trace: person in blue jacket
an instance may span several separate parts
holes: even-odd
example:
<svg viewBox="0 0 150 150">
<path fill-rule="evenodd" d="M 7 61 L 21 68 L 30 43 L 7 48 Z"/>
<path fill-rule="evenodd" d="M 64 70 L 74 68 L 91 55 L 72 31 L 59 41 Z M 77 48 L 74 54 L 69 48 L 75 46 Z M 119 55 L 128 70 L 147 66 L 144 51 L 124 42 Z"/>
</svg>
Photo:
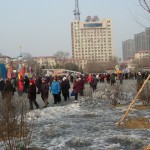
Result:
<svg viewBox="0 0 150 150">
<path fill-rule="evenodd" d="M 52 94 L 54 98 L 54 104 L 60 103 L 60 83 L 57 79 L 57 77 L 54 77 L 54 78 L 50 86 L 50 91 Z"/>
</svg>

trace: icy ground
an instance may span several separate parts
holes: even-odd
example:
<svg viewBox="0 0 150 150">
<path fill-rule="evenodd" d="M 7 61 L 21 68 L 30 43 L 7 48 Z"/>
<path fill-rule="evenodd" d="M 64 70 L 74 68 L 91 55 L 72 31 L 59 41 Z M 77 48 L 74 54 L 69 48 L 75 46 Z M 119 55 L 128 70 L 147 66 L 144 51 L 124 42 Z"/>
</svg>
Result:
<svg viewBox="0 0 150 150">
<path fill-rule="evenodd" d="M 124 114 L 128 106 L 120 107 L 116 108 L 111 106 L 110 100 L 104 100 L 96 98 L 88 97 L 80 97 L 76 104 L 73 97 L 66 102 L 62 101 L 59 105 L 53 105 L 53 99 L 50 94 L 49 102 L 51 102 L 47 108 L 36 110 L 31 111 L 27 114 L 29 124 L 34 119 L 34 125 L 32 137 L 32 142 L 31 146 L 35 146 L 41 148 L 45 148 L 49 150 L 139 150 L 145 145 L 150 144 L 150 130 L 145 129 L 121 129 L 120 127 L 116 127 L 116 124 L 119 120 Z M 133 110 L 129 112 L 129 116 L 142 116 L 146 117 L 150 119 L 150 111 L 146 110 L 142 111 Z M 38 96 L 38 102 L 41 101 L 39 94 Z M 104 86 L 102 83 L 99 87 Z"/>
</svg>

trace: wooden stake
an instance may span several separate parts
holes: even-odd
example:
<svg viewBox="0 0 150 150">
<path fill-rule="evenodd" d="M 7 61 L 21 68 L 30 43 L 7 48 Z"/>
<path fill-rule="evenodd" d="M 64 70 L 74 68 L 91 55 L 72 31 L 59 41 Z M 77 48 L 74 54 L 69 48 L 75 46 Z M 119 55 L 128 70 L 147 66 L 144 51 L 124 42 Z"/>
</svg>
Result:
<svg viewBox="0 0 150 150">
<path fill-rule="evenodd" d="M 116 126 L 119 126 L 122 121 L 123 123 L 124 118 L 125 119 L 129 112 L 132 106 L 135 102 L 137 99 L 139 95 L 142 91 L 145 85 L 148 81 L 150 78 L 150 74 L 144 82 L 142 86 L 132 101 L 129 106 L 126 112 L 122 118 L 121 118 L 119 122 L 117 122 Z"/>
</svg>

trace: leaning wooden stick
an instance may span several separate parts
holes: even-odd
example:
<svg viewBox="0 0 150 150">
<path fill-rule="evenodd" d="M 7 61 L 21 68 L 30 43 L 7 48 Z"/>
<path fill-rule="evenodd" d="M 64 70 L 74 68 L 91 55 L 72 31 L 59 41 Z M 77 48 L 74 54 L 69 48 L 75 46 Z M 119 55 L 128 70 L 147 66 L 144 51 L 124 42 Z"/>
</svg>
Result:
<svg viewBox="0 0 150 150">
<path fill-rule="evenodd" d="M 144 82 L 142 86 L 132 101 L 129 106 L 126 112 L 122 118 L 121 118 L 119 122 L 117 122 L 116 126 L 119 126 L 122 121 L 123 123 L 124 118 L 125 119 L 129 112 L 132 106 L 135 102 L 139 95 L 143 89 L 145 85 L 148 81 L 150 78 L 150 74 Z"/>
</svg>

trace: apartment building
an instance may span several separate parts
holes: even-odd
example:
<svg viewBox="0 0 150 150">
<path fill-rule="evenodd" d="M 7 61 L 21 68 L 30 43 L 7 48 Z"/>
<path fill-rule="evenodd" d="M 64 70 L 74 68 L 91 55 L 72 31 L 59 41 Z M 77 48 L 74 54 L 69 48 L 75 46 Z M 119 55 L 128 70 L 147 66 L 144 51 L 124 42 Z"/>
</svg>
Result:
<svg viewBox="0 0 150 150">
<path fill-rule="evenodd" d="M 135 59 L 148 58 L 150 58 L 150 50 L 142 50 L 140 51 L 135 54 Z"/>
<path fill-rule="evenodd" d="M 133 39 L 129 39 L 127 40 L 122 42 L 123 58 L 123 60 L 126 60 L 131 57 L 134 56 L 135 52 L 135 47 L 134 40 Z"/>
<path fill-rule="evenodd" d="M 88 16 L 85 22 L 83 22 L 76 20 L 71 23 L 71 27 L 72 43 L 72 57 L 75 59 L 86 59 L 89 61 L 98 61 L 96 62 L 103 61 L 107 61 L 114 56 L 113 34 L 112 31 L 112 19 L 107 19 L 105 18 L 100 21 L 99 21 L 98 17 L 90 18 L 92 17 Z"/>
</svg>

